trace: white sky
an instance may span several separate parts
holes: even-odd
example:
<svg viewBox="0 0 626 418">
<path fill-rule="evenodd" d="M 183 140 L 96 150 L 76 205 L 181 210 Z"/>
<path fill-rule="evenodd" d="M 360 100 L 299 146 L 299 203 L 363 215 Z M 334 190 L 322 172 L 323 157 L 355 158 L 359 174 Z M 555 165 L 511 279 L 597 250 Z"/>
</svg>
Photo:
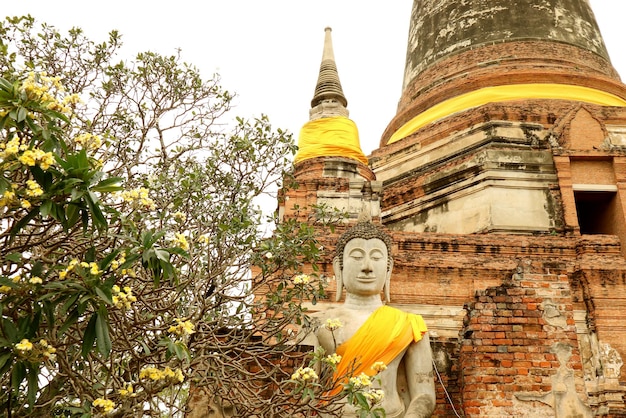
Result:
<svg viewBox="0 0 626 418">
<path fill-rule="evenodd" d="M 131 58 L 137 52 L 148 50 L 171 55 L 180 47 L 184 60 L 197 66 L 207 78 L 216 71 L 222 76 L 222 86 L 237 94 L 235 115 L 249 117 L 267 114 L 274 127 L 286 129 L 297 135 L 302 125 L 308 121 L 308 113 L 317 78 L 321 58 L 325 26 L 332 26 L 335 57 L 351 117 L 359 128 L 362 148 L 366 155 L 377 148 L 381 135 L 394 115 L 401 91 L 406 45 L 412 0 L 365 1 L 361 0 L 319 0 L 315 1 L 281 0 L 179 0 L 174 2 L 158 0 L 111 0 L 96 2 L 81 0 L 15 0 L 4 2 L 1 13 L 10 16 L 29 14 L 64 31 L 74 26 L 81 27 L 93 41 L 103 42 L 111 29 L 117 29 L 124 36 L 124 54 Z M 626 80 L 626 51 L 622 50 L 623 37 L 622 28 L 626 7 L 624 0 L 590 0 L 614 66 Z"/>
</svg>

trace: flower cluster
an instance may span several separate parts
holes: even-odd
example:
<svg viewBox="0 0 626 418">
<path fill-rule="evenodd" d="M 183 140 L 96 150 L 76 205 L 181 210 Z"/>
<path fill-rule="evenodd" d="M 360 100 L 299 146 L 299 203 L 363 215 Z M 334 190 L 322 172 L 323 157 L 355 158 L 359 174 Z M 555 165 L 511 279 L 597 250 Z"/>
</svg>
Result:
<svg viewBox="0 0 626 418">
<path fill-rule="evenodd" d="M 383 401 L 384 397 L 384 391 L 381 389 L 371 389 L 362 393 L 367 400 L 371 407 L 372 406 L 379 404 Z"/>
<path fill-rule="evenodd" d="M 295 276 L 294 276 L 292 280 L 294 284 L 308 284 L 310 281 L 311 280 L 309 275 L 305 274 L 299 274 Z"/>
<path fill-rule="evenodd" d="M 126 261 L 125 255 L 121 254 L 120 255 L 117 259 L 112 260 L 110 264 L 112 270 L 114 271 L 118 269 L 120 265 L 124 264 Z M 124 274 L 126 274 L 126 270 L 125 269 L 121 272 Z"/>
<path fill-rule="evenodd" d="M 33 166 L 37 165 L 44 171 L 48 169 L 55 162 L 53 154 L 50 152 L 45 152 L 39 149 L 35 148 L 26 150 L 17 158 L 21 163 L 28 166 Z"/>
<path fill-rule="evenodd" d="M 183 321 L 182 319 L 176 318 L 176 325 L 169 326 L 168 332 L 175 334 L 179 336 L 186 336 L 195 333 L 194 324 L 190 321 Z"/>
<path fill-rule="evenodd" d="M 42 284 L 42 282 L 43 282 L 41 278 L 37 276 L 34 276 L 30 278 L 29 281 L 30 284 Z"/>
<path fill-rule="evenodd" d="M 163 370 L 159 370 L 158 368 L 154 367 L 148 367 L 141 370 L 139 377 L 141 379 L 148 379 L 153 381 L 166 380 L 179 383 L 184 381 L 184 376 L 181 370 L 177 369 L 173 370 L 167 367 Z"/>
<path fill-rule="evenodd" d="M 103 273 L 102 272 L 96 262 L 88 262 L 90 263 L 84 262 L 80 262 L 80 266 L 86 269 L 89 268 L 89 271 L 91 275 L 97 275 L 101 273 Z"/>
<path fill-rule="evenodd" d="M 155 202 L 149 197 L 149 193 L 148 189 L 144 188 L 139 188 L 126 191 L 123 191 L 119 194 L 124 202 L 130 203 L 133 205 L 139 205 L 147 208 L 153 211 L 156 207 Z"/>
<path fill-rule="evenodd" d="M 33 344 L 27 339 L 22 339 L 19 344 L 18 342 L 15 347 L 17 349 L 16 350 L 24 352 L 25 351 L 31 351 L 33 348 Z"/>
<path fill-rule="evenodd" d="M 132 290 L 129 286 L 125 286 L 122 290 L 118 285 L 113 285 L 111 291 L 112 289 L 112 299 L 113 303 L 116 307 L 126 309 L 130 309 L 132 303 L 137 301 L 137 298 L 132 294 Z"/>
<path fill-rule="evenodd" d="M 370 377 L 364 373 L 362 373 L 358 376 L 352 377 L 349 379 L 349 383 L 356 389 L 361 389 L 366 388 L 372 385 L 372 381 Z"/>
<path fill-rule="evenodd" d="M 20 355 L 34 361 L 48 361 L 46 360 L 54 361 L 56 358 L 56 349 L 49 344 L 45 339 L 42 339 L 38 342 L 34 344 L 27 339 L 23 339 L 15 345 L 15 349 L 18 353 Z"/>
<path fill-rule="evenodd" d="M 43 194 L 43 190 L 37 182 L 33 180 L 27 180 L 26 183 L 27 187 L 26 191 L 26 195 L 32 197 L 37 197 L 42 195 Z"/>
<path fill-rule="evenodd" d="M 98 399 L 95 399 L 92 405 L 97 408 L 100 408 L 103 412 L 107 413 L 112 411 L 115 407 L 115 403 L 113 401 L 106 399 L 100 398 L 96 398 Z"/>
<path fill-rule="evenodd" d="M 339 319 L 327 319 L 323 327 L 332 332 L 342 327 L 343 325 Z"/>
<path fill-rule="evenodd" d="M 41 339 L 38 344 L 40 348 L 42 357 L 45 359 L 43 360 L 49 360 L 54 361 L 56 358 L 56 349 L 48 344 L 48 343 L 45 339 Z"/>
<path fill-rule="evenodd" d="M 178 211 L 172 215 L 175 221 L 180 223 L 184 223 L 186 221 L 186 217 L 185 213 Z"/>
<path fill-rule="evenodd" d="M 31 71 L 22 84 L 22 93 L 30 100 L 41 102 L 50 110 L 69 114 L 71 110 L 70 106 L 82 102 L 78 94 L 66 95 L 60 102 L 54 94 L 64 93 L 65 89 L 60 82 L 61 78 L 59 76 L 53 77 L 48 76 L 46 72 L 36 73 Z"/>
<path fill-rule="evenodd" d="M 133 385 L 130 383 L 123 388 L 118 390 L 118 392 L 122 397 L 127 396 L 135 396 Z"/>
<path fill-rule="evenodd" d="M 65 269 L 59 272 L 59 278 L 61 279 L 65 279 L 68 273 L 72 271 L 75 267 L 75 266 L 79 264 L 79 260 L 73 258 Z"/>
<path fill-rule="evenodd" d="M 329 355 L 322 359 L 323 362 L 328 364 L 332 366 L 336 366 L 341 360 L 343 356 L 336 354 L 338 353 L 334 353 L 330 355 Z"/>
<path fill-rule="evenodd" d="M 291 379 L 305 383 L 314 381 L 318 379 L 318 376 L 314 369 L 307 367 L 303 367 L 305 368 L 300 367 L 292 374 Z"/>
<path fill-rule="evenodd" d="M 185 251 L 189 251 L 189 244 L 187 240 L 185 235 L 180 233 L 175 233 L 175 237 L 173 241 L 174 246 L 176 246 L 180 248 Z"/>
<path fill-rule="evenodd" d="M 377 373 L 379 373 L 387 369 L 387 367 L 385 363 L 381 361 L 376 361 L 371 367 L 371 369 Z"/>
<path fill-rule="evenodd" d="M 89 133 L 83 133 L 74 138 L 74 143 L 85 149 L 95 150 L 99 149 L 102 144 L 102 141 L 100 136 Z"/>
<path fill-rule="evenodd" d="M 0 142 L 0 159 L 5 161 L 13 158 L 14 157 L 24 165 L 31 166 L 39 165 L 42 170 L 46 170 L 55 163 L 54 155 L 50 152 L 45 152 L 37 148 L 31 148 L 22 140 L 17 136 L 13 136 L 7 143 Z"/>
</svg>

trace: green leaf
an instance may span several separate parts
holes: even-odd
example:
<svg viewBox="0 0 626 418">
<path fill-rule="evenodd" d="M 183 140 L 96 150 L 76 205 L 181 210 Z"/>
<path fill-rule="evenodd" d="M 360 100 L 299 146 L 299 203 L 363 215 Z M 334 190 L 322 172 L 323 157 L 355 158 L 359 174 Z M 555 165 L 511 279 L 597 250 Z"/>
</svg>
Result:
<svg viewBox="0 0 626 418">
<path fill-rule="evenodd" d="M 92 217 L 92 221 L 94 225 L 98 229 L 106 229 L 108 225 L 107 221 L 103 215 L 99 205 L 97 196 L 92 192 L 88 192 L 84 197 L 89 207 Z"/>
<path fill-rule="evenodd" d="M 167 250 L 161 249 L 155 249 L 154 253 L 155 251 L 156 258 L 164 262 L 169 263 L 170 259 L 170 255 Z"/>
<path fill-rule="evenodd" d="M 7 255 L 5 258 L 5 259 L 14 263 L 19 263 L 21 260 L 21 253 L 19 253 L 15 252 L 17 253 L 12 253 Z"/>
<path fill-rule="evenodd" d="M 26 216 L 25 216 L 13 226 L 10 232 L 11 237 L 13 237 L 25 226 L 33 219 L 39 214 L 39 207 L 35 207 L 30 211 L 28 212 Z"/>
<path fill-rule="evenodd" d="M 111 192 L 118 191 L 123 189 L 119 184 L 124 180 L 120 177 L 112 177 L 101 181 L 96 185 L 90 188 L 91 190 L 99 192 Z"/>
<path fill-rule="evenodd" d="M 95 290 L 96 294 L 104 301 L 108 303 L 109 304 L 113 304 L 112 298 L 112 294 L 111 289 L 97 287 L 96 285 Z"/>
<path fill-rule="evenodd" d="M 23 107 L 19 107 L 18 109 L 16 121 L 19 122 L 21 122 L 25 120 L 27 115 L 27 109 Z"/>
<path fill-rule="evenodd" d="M 4 336 L 12 343 L 17 343 L 18 341 L 18 332 L 17 328 L 13 322 L 13 321 L 7 318 L 3 318 L 2 321 L 2 328 Z"/>
<path fill-rule="evenodd" d="M 12 358 L 13 357 L 12 352 L 8 352 L 1 355 L 0 356 L 0 373 L 5 365 L 6 364 L 10 364 L 9 362 Z"/>
<path fill-rule="evenodd" d="M 53 202 L 50 200 L 46 200 L 41 204 L 40 209 L 40 213 L 43 218 L 45 218 L 51 213 L 52 209 Z"/>
<path fill-rule="evenodd" d="M 13 367 L 11 375 L 11 384 L 16 394 L 19 390 L 19 388 L 26 375 L 26 370 L 25 365 L 21 362 L 16 362 Z"/>
<path fill-rule="evenodd" d="M 39 367 L 35 367 L 32 363 L 28 370 L 27 381 L 28 379 L 28 389 L 27 396 L 28 402 L 31 408 L 35 403 L 38 390 L 38 377 Z"/>
<path fill-rule="evenodd" d="M 107 311 L 105 307 L 101 307 L 98 313 L 96 323 L 96 334 L 97 338 L 96 342 L 99 353 L 103 355 L 104 357 L 108 357 L 111 350 L 112 346 L 109 333 L 108 324 L 108 315 Z"/>
<path fill-rule="evenodd" d="M 82 356 L 86 358 L 93 347 L 96 337 L 96 323 L 98 315 L 97 313 L 94 313 L 90 319 L 85 330 L 81 351 Z"/>
<path fill-rule="evenodd" d="M 75 323 L 76 323 L 79 317 L 78 309 L 74 309 L 70 314 L 64 324 L 60 327 L 58 331 L 58 335 L 61 336 Z M 90 345 L 93 346 L 93 340 Z"/>
</svg>

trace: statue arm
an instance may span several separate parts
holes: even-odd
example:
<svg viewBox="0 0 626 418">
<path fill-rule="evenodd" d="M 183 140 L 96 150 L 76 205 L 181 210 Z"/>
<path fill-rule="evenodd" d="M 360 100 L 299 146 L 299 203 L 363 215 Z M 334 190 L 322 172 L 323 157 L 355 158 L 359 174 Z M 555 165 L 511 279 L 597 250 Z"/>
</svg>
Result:
<svg viewBox="0 0 626 418">
<path fill-rule="evenodd" d="M 411 401 L 405 415 L 405 418 L 421 418 L 430 417 L 434 411 L 436 400 L 433 371 L 432 352 L 428 333 L 426 333 L 420 341 L 409 346 L 405 355 L 404 361 L 406 370 L 407 382 Z"/>
</svg>

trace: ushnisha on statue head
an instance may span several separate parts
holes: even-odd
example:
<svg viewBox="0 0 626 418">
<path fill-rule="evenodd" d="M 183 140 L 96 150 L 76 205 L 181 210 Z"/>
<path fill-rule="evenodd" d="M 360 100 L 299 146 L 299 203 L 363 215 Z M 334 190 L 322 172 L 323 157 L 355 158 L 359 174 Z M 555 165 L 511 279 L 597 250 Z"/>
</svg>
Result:
<svg viewBox="0 0 626 418">
<path fill-rule="evenodd" d="M 371 222 L 371 218 L 367 212 L 363 211 L 360 215 L 356 225 L 350 228 L 339 237 L 336 248 L 336 253 L 333 262 L 337 284 L 336 301 L 340 301 L 343 292 L 344 282 L 344 252 L 349 242 L 355 239 L 361 239 L 366 241 L 379 240 L 378 246 L 385 247 L 386 265 L 386 271 L 385 278 L 382 289 L 384 293 L 385 302 L 390 302 L 390 280 L 393 263 L 393 259 L 391 255 L 392 244 L 392 240 L 390 236 L 378 226 Z"/>
</svg>

